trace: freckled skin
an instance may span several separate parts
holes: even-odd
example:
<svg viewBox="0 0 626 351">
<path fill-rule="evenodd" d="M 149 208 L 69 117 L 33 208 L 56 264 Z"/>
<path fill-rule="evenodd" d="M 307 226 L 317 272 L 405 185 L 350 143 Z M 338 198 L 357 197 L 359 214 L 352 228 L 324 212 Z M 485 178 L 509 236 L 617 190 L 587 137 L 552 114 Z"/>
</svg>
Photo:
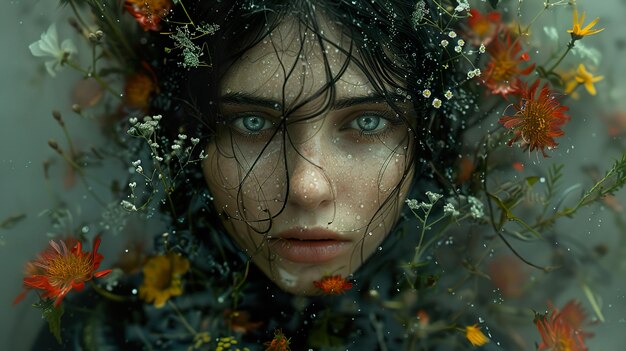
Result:
<svg viewBox="0 0 626 351">
<path fill-rule="evenodd" d="M 258 136 L 251 137 L 242 132 L 241 124 L 232 123 L 218 131 L 218 136 L 206 147 L 207 159 L 203 162 L 204 174 L 218 212 L 226 212 L 230 219 L 222 218 L 227 231 L 260 269 L 282 289 L 293 294 L 308 295 L 319 293 L 312 282 L 328 274 L 347 276 L 359 268 L 376 250 L 396 222 L 410 184 L 401 180 L 407 166 L 408 150 L 412 150 L 406 126 L 388 124 L 384 131 L 372 136 L 365 136 L 356 128 L 356 119 L 366 113 L 387 113 L 391 110 L 386 103 L 372 103 L 339 109 L 323 110 L 322 114 L 311 119 L 302 117 L 320 110 L 327 94 L 322 94 L 289 115 L 286 131 L 276 128 L 269 128 Z M 313 96 L 327 83 L 327 77 L 317 37 L 308 34 L 303 52 L 299 54 L 300 44 L 294 35 L 297 21 L 286 21 L 264 42 L 251 49 L 228 72 L 221 84 L 222 95 L 237 92 L 283 102 L 283 85 L 286 106 L 293 106 Z M 293 262 L 276 254 L 266 240 L 294 227 L 319 227 L 334 231 L 350 242 L 349 253 L 326 262 L 313 264 Z M 336 99 L 372 95 L 373 88 L 362 72 L 351 63 L 336 84 Z M 280 112 L 263 107 L 224 104 L 221 109 L 224 116 L 259 115 L 278 126 L 281 120 Z M 345 55 L 327 49 L 332 73 L 336 74 L 346 61 Z M 295 65 L 297 72 L 285 80 L 281 64 L 288 69 Z M 333 41 L 348 45 L 347 39 L 334 37 Z M 400 190 L 382 207 L 395 188 Z M 338 29 L 329 28 L 325 33 L 340 33 Z M 412 179 L 412 167 L 405 178 Z"/>
</svg>

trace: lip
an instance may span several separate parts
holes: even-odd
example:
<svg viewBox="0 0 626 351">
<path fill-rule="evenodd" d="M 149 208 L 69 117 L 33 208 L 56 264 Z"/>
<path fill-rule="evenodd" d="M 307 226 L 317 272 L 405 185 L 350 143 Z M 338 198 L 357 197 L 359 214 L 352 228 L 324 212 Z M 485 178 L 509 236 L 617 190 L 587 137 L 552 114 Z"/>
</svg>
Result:
<svg viewBox="0 0 626 351">
<path fill-rule="evenodd" d="M 281 257 L 293 262 L 314 264 L 327 262 L 347 253 L 350 248 L 350 241 L 343 238 L 336 232 L 320 228 L 305 229 L 299 228 L 295 228 L 279 233 L 276 238 L 270 239 L 270 243 L 272 250 Z"/>
</svg>

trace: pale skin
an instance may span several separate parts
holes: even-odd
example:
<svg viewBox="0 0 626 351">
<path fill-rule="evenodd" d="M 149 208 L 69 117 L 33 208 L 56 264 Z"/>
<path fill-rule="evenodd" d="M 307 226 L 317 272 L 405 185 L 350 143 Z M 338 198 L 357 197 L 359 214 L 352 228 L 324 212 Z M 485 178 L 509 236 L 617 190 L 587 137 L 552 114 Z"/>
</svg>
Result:
<svg viewBox="0 0 626 351">
<path fill-rule="evenodd" d="M 308 33 L 302 51 L 297 21 L 285 21 L 270 37 L 250 50 L 230 69 L 221 83 L 221 93 L 224 101 L 220 109 L 226 120 L 206 149 L 207 157 L 203 164 L 205 178 L 227 232 L 269 278 L 283 290 L 298 295 L 312 295 L 320 292 L 312 283 L 328 275 L 350 276 L 376 251 L 397 220 L 413 176 L 413 169 L 406 163 L 412 146 L 407 128 L 357 67 L 350 63 L 337 82 L 334 102 L 328 109 L 320 109 L 328 100 L 328 92 L 319 93 L 328 80 L 317 36 Z M 330 69 L 335 76 L 347 61 L 346 56 L 327 46 Z M 313 239 L 325 239 L 328 232 L 333 238 L 330 247 L 311 251 L 307 245 L 318 245 Z M 305 236 L 303 241 L 283 240 L 287 232 Z M 403 110 L 412 111 L 410 102 L 398 101 Z M 284 72 L 293 67 L 295 72 L 286 79 Z M 339 33 L 330 24 L 325 33 Z M 333 37 L 333 41 L 347 44 L 347 39 Z M 290 110 L 299 105 L 284 118 L 281 111 Z M 293 248 L 303 242 L 304 250 Z M 280 127 L 286 122 L 286 132 Z M 407 112 L 405 117 L 410 118 L 412 112 Z"/>
</svg>

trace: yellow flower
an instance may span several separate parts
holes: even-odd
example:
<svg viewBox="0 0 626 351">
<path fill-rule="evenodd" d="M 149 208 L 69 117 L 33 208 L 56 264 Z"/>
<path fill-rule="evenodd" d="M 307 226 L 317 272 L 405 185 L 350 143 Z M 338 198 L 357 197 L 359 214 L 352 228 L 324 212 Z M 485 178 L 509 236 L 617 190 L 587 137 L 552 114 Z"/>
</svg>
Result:
<svg viewBox="0 0 626 351">
<path fill-rule="evenodd" d="M 139 289 L 139 295 L 141 299 L 149 303 L 154 303 L 155 307 L 162 308 L 171 297 L 181 295 L 183 291 L 181 276 L 185 274 L 190 268 L 189 260 L 175 253 L 169 253 L 166 255 L 155 256 L 147 260 L 143 268 L 144 279 L 142 284 Z"/>
<path fill-rule="evenodd" d="M 469 326 L 465 326 L 465 335 L 469 342 L 474 346 L 481 346 L 486 344 L 490 341 L 489 340 L 481 331 L 479 327 L 478 328 L 476 324 Z"/>
<path fill-rule="evenodd" d="M 581 84 L 584 84 L 585 88 L 589 93 L 591 95 L 596 95 L 596 90 L 594 84 L 595 83 L 600 81 L 605 77 L 601 76 L 594 76 L 589 72 L 588 72 L 583 64 L 579 64 L 575 77 L 576 81 Z"/>
<path fill-rule="evenodd" d="M 566 31 L 571 34 L 573 41 L 581 39 L 586 36 L 596 34 L 604 30 L 604 28 L 600 29 L 591 29 L 595 26 L 599 19 L 599 17 L 596 18 L 585 27 L 581 28 L 583 24 L 585 17 L 585 12 L 583 12 L 579 19 L 578 14 L 577 8 L 574 8 L 573 15 L 573 26 L 571 30 Z"/>
</svg>

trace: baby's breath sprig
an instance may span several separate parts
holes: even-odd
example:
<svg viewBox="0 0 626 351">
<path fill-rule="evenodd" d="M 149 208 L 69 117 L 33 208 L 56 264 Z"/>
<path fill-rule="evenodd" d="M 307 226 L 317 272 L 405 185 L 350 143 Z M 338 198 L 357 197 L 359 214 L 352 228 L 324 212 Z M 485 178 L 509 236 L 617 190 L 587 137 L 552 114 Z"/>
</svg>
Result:
<svg viewBox="0 0 626 351">
<path fill-rule="evenodd" d="M 166 35 L 173 41 L 173 47 L 165 47 L 164 50 L 168 54 L 174 51 L 180 51 L 179 55 L 183 58 L 177 64 L 185 68 L 212 67 L 211 56 L 206 43 L 199 45 L 195 42 L 206 35 L 212 35 L 219 30 L 219 25 L 215 24 L 199 23 L 195 23 L 189 14 L 182 0 L 176 2 L 181 8 L 187 19 L 185 22 L 171 20 L 166 18 L 165 22 L 173 26 L 176 29 L 165 32 L 160 33 Z M 206 56 L 206 61 L 200 58 Z"/>
<path fill-rule="evenodd" d="M 193 137 L 189 138 L 186 134 L 179 134 L 174 141 L 170 141 L 159 134 L 162 115 L 153 116 L 145 116 L 141 121 L 134 117 L 129 119 L 131 126 L 127 132 L 131 136 L 142 140 L 149 149 L 152 168 L 147 170 L 141 159 L 132 162 L 132 168 L 136 174 L 142 177 L 147 187 L 151 189 L 142 204 L 137 204 L 136 182 L 128 183 L 131 193 L 129 197 L 132 201 L 125 200 L 121 205 L 126 209 L 133 211 L 144 210 L 152 201 L 160 188 L 165 194 L 169 203 L 172 214 L 176 213 L 170 196 L 174 189 L 177 178 L 181 176 L 186 167 L 200 162 L 206 158 L 204 151 L 200 152 L 199 156 L 195 156 L 195 149 L 201 139 Z"/>
</svg>

